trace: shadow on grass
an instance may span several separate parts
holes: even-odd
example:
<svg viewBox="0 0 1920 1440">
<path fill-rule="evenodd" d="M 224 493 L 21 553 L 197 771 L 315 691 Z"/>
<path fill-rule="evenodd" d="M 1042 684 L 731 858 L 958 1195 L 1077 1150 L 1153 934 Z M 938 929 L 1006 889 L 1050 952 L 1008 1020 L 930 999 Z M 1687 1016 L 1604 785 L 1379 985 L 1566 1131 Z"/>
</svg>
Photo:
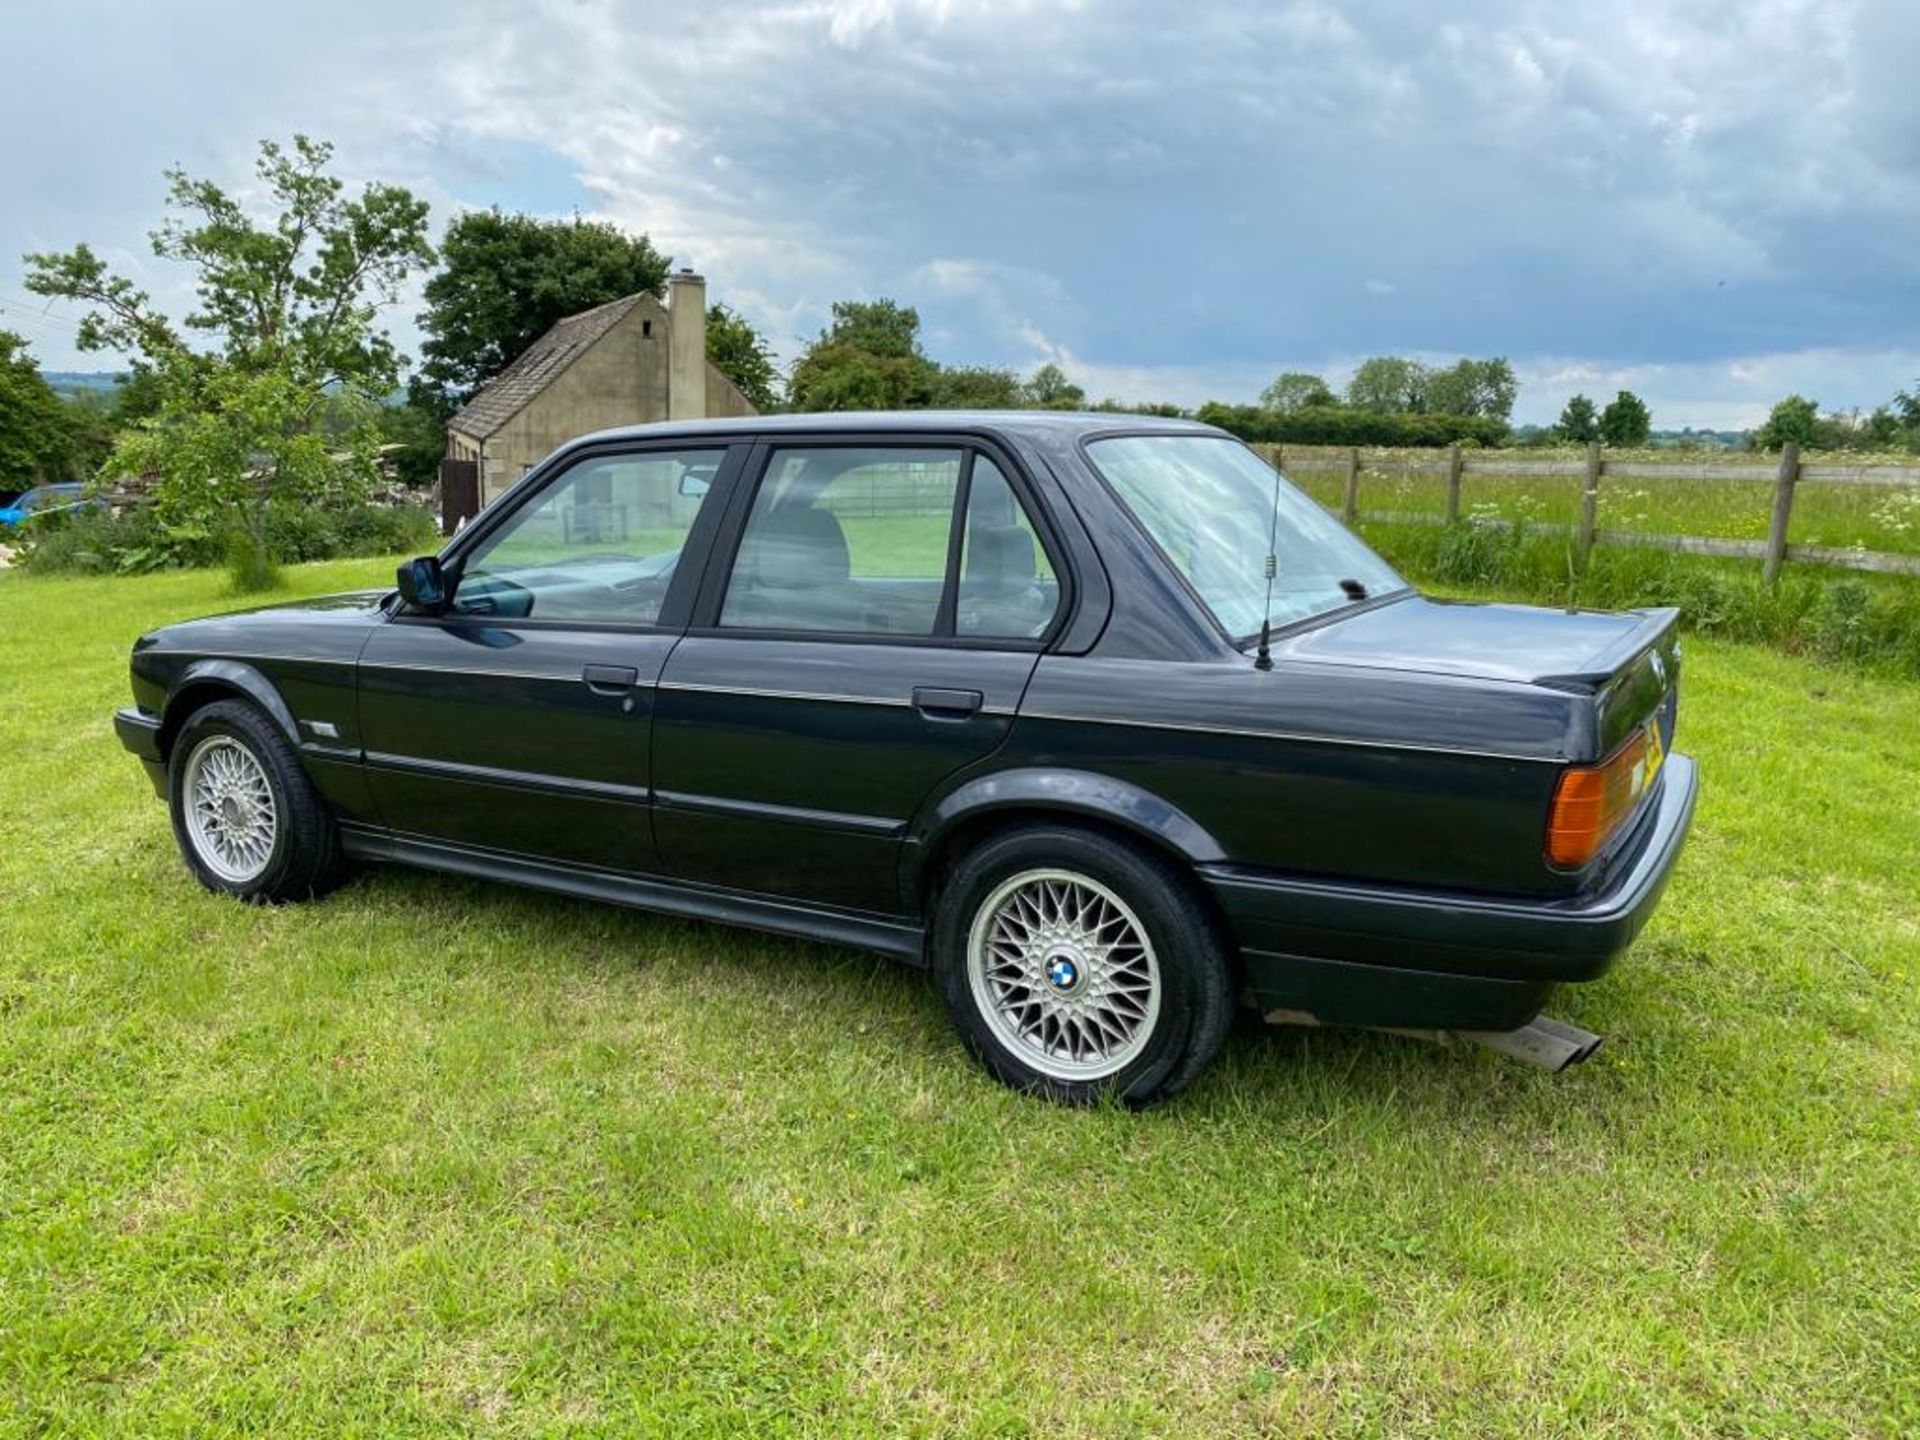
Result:
<svg viewBox="0 0 1920 1440">
<path fill-rule="evenodd" d="M 493 883 L 384 866 L 368 866 L 333 901 L 357 901 L 426 928 L 423 956 L 459 948 L 461 933 L 483 933 L 496 943 L 458 962 L 512 970 L 517 977 L 563 965 L 608 976 L 656 967 L 692 998 L 702 982 L 717 981 L 734 993 L 799 1000 L 811 1023 L 842 1028 L 850 1044 L 910 1047 L 917 1060 L 970 1075 L 983 1088 L 993 1083 L 971 1062 L 949 1024 L 941 998 L 923 970 L 853 949 Z M 1268 1025 L 1250 1008 L 1239 1013 L 1220 1057 L 1183 1098 L 1154 1114 L 1216 1117 L 1296 1129 L 1303 1110 L 1334 1118 L 1348 1106 L 1388 1114 L 1395 1129 L 1443 1123 L 1456 1129 L 1469 1115 L 1511 1134 L 1529 1115 L 1551 1117 L 1560 1087 L 1594 1098 L 1610 1089 L 1573 1074 L 1555 1077 L 1478 1051 L 1467 1042 L 1444 1043 L 1357 1029 Z"/>
</svg>

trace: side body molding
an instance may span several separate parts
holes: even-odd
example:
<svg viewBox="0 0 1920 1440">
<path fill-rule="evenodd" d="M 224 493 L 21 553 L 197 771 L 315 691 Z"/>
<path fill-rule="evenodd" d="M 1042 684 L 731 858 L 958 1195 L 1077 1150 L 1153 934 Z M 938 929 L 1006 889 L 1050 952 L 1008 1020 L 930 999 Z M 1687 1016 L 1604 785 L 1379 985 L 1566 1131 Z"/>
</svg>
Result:
<svg viewBox="0 0 1920 1440">
<path fill-rule="evenodd" d="M 1183 811 L 1137 785 L 1089 770 L 1018 768 L 974 776 L 923 809 L 910 826 L 902 863 L 903 897 L 916 909 L 926 865 L 958 827 L 997 811 L 1019 810 L 1050 813 L 1066 818 L 1078 816 L 1111 824 L 1176 851 L 1192 864 L 1220 863 L 1227 855 L 1216 839 Z"/>
</svg>

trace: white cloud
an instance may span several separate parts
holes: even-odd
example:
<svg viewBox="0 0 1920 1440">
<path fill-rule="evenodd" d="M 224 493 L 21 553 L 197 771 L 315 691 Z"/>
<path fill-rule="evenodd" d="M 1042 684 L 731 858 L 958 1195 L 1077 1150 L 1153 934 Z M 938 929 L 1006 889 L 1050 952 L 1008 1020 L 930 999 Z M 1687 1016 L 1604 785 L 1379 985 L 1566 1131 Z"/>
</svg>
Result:
<svg viewBox="0 0 1920 1440">
<path fill-rule="evenodd" d="M 1919 7 L 1897 0 L 1639 0 L 1583 8 L 1523 0 L 1464 0 L 1439 21 L 1393 0 L 1227 0 L 1170 14 L 1159 0 L 734 0 L 695 7 L 659 0 L 429 0 L 416 7 L 342 0 L 326 21 L 219 0 L 185 16 L 78 0 L 9 21 L 15 71 L 0 110 L 17 136 L 0 223 L 0 296 L 19 289 L 14 254 L 86 240 L 130 256 L 173 303 L 181 286 L 142 259 L 166 162 L 229 179 L 245 174 L 253 138 L 301 129 L 337 137 L 348 171 L 415 185 L 444 217 L 463 204 L 587 211 L 648 232 L 793 352 L 841 297 L 889 294 L 920 307 L 939 356 L 966 363 L 1066 363 L 1093 393 L 1138 398 L 1251 398 L 1279 368 L 1330 369 L 1373 352 L 1525 356 L 1522 414 L 1556 408 L 1565 383 L 1597 389 L 1629 374 L 1695 419 L 1761 407 L 1788 382 L 1831 403 L 1872 404 L 1913 379 L 1905 347 L 1920 325 Z"/>
</svg>

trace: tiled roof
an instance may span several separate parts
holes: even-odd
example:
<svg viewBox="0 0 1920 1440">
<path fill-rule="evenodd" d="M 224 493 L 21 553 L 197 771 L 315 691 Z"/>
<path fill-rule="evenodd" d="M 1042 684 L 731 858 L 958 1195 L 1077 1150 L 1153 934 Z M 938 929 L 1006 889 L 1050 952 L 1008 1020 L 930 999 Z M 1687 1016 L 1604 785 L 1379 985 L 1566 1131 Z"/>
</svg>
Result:
<svg viewBox="0 0 1920 1440">
<path fill-rule="evenodd" d="M 493 379 L 449 422 L 449 428 L 476 439 L 485 439 L 496 433 L 574 360 L 604 336 L 644 298 L 637 293 L 561 319 Z"/>
</svg>

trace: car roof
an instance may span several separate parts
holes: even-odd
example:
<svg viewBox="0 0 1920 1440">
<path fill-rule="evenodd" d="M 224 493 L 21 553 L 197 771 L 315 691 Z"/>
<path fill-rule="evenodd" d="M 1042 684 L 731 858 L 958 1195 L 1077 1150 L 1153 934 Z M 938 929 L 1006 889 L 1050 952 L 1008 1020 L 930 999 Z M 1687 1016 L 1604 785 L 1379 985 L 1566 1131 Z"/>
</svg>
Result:
<svg viewBox="0 0 1920 1440">
<path fill-rule="evenodd" d="M 1224 436 L 1228 432 L 1193 420 L 1118 412 L 1076 412 L 1033 410 L 914 410 L 910 411 L 857 411 L 757 416 L 662 422 L 603 430 L 582 438 L 582 443 L 625 439 L 648 440 L 681 436 L 715 438 L 738 435 L 785 435 L 838 434 L 850 431 L 884 432 L 937 431 L 1004 433 L 1067 438 L 1100 431 L 1156 432 Z"/>
</svg>

